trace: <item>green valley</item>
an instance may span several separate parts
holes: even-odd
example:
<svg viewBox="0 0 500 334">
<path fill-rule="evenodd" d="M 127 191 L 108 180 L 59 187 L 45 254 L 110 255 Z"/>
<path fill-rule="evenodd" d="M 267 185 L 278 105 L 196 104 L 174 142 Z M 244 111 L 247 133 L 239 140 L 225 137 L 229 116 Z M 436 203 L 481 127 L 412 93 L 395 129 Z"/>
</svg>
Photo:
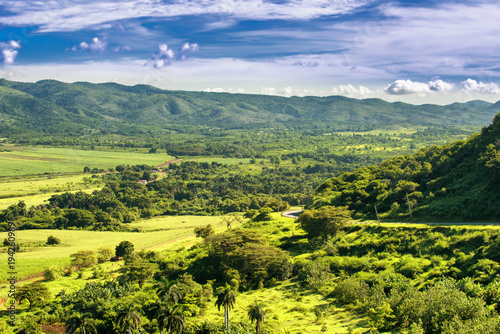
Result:
<svg viewBox="0 0 500 334">
<path fill-rule="evenodd" d="M 336 96 L 291 98 L 237 94 L 167 91 L 144 85 L 130 87 L 116 84 L 67 83 L 45 80 L 33 84 L 0 80 L 0 241 L 4 241 L 0 258 L 0 333 L 158 333 L 181 334 L 230 333 L 312 333 L 491 334 L 500 332 L 500 225 L 500 123 L 499 104 L 478 101 L 444 106 L 391 103 L 375 99 L 359 100 Z M 294 209 L 300 213 L 298 219 L 282 217 L 281 212 Z"/>
</svg>

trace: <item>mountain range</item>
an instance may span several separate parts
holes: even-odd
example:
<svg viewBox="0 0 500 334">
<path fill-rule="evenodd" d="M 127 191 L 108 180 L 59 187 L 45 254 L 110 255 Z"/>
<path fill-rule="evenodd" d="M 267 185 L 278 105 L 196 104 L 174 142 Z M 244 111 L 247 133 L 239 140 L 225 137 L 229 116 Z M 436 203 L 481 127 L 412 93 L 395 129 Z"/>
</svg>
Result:
<svg viewBox="0 0 500 334">
<path fill-rule="evenodd" d="M 459 126 L 466 125 L 482 126 L 490 124 L 495 114 L 500 111 L 500 102 L 471 101 L 466 103 L 456 103 L 444 106 L 428 104 L 415 105 L 398 102 L 390 103 L 380 99 L 354 99 L 341 96 L 315 97 L 286 97 L 262 95 L 164 90 L 146 85 L 127 86 L 114 83 L 97 84 L 85 82 L 65 83 L 53 80 L 43 80 L 35 83 L 17 82 L 0 79 L 0 135 L 4 137 L 21 132 L 45 133 L 74 135 L 83 132 L 119 133 L 146 129 L 158 131 L 177 129 L 185 127 L 212 127 L 224 129 L 258 128 L 301 129 L 329 128 L 333 131 L 355 130 L 360 131 L 387 127 L 394 124 L 409 125 Z"/>
</svg>

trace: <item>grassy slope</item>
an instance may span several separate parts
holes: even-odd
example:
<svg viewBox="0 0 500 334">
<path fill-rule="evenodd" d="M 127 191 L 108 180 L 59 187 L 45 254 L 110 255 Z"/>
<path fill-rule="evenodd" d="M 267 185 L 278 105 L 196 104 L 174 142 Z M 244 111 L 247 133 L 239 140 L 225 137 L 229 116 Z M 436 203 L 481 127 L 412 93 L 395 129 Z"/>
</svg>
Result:
<svg viewBox="0 0 500 334">
<path fill-rule="evenodd" d="M 69 265 L 70 261 L 69 255 L 81 250 L 96 250 L 101 247 L 109 247 L 113 249 L 122 241 L 127 240 L 132 242 L 137 250 L 151 248 L 162 245 L 177 239 L 193 235 L 194 226 L 210 224 L 221 229 L 220 217 L 183 216 L 185 217 L 158 217 L 150 221 L 140 221 L 131 225 L 131 227 L 138 227 L 145 230 L 156 230 L 142 233 L 123 232 L 67 230 L 24 230 L 16 232 L 16 242 L 21 243 L 22 251 L 16 254 L 16 267 L 18 274 L 18 278 L 24 278 L 41 272 L 45 269 L 52 266 Z M 7 254 L 4 250 L 0 255 L 0 283 L 7 279 Z M 55 246 L 48 246 L 44 245 L 50 235 L 60 238 L 63 245 Z M 0 237 L 2 241 L 7 237 L 7 232 L 1 232 Z M 156 249 L 160 250 L 165 247 Z"/>
<path fill-rule="evenodd" d="M 164 154 L 148 154 L 147 151 L 141 152 L 107 151 L 80 150 L 61 148 L 23 147 L 16 146 L 8 148 L 12 152 L 0 152 L 0 158 L 2 161 L 0 168 L 0 177 L 10 176 L 15 177 L 24 175 L 28 175 L 48 173 L 70 173 L 81 172 L 85 166 L 92 168 L 108 169 L 115 168 L 119 164 L 132 165 L 139 164 L 158 165 L 174 158 Z"/>
<path fill-rule="evenodd" d="M 296 333 L 366 333 L 369 327 L 367 319 L 337 305 L 334 299 L 328 296 L 331 284 L 320 294 L 300 289 L 295 278 L 269 288 L 237 293 L 235 308 L 230 311 L 231 321 L 248 323 L 247 308 L 254 300 L 264 303 L 268 315 L 262 327 L 272 333 L 285 333 L 285 331 Z M 123 240 L 130 240 L 135 244 L 137 249 L 146 248 L 153 244 L 183 238 L 175 242 L 164 242 L 162 246 L 153 250 L 161 251 L 163 255 L 173 257 L 199 240 L 184 237 L 192 233 L 193 226 L 210 223 L 220 232 L 225 229 L 219 217 L 159 217 L 158 218 L 136 222 L 132 226 L 151 231 L 159 229 L 172 228 L 171 230 L 140 233 L 69 231 L 29 231 L 24 237 L 26 242 L 42 242 L 49 233 L 65 239 L 68 244 L 56 247 L 39 247 L 33 252 L 25 254 L 35 262 L 42 256 L 55 256 L 63 251 L 68 254 L 72 251 L 114 245 Z M 376 239 L 382 242 L 395 243 L 396 247 L 402 247 L 394 237 L 401 233 L 424 236 L 428 232 L 435 236 L 437 230 L 422 224 L 401 224 L 393 223 L 380 226 L 372 224 L 359 224 L 365 228 L 352 230 L 340 236 L 339 248 L 350 249 L 354 252 L 358 249 L 363 249 L 363 245 Z M 273 221 L 258 224 L 260 230 L 268 236 L 272 244 L 277 244 L 283 237 L 292 235 L 299 237 L 305 234 L 292 219 L 280 218 L 273 213 Z M 91 281 L 91 272 L 87 271 L 81 279 L 75 274 L 46 283 L 53 296 L 63 289 L 69 292 L 82 288 L 87 282 Z M 459 238 L 469 238 L 482 231 L 497 234 L 500 227 L 496 226 L 443 227 L 438 230 L 446 232 L 445 240 L 452 240 L 450 233 Z M 186 319 L 188 324 L 196 324 L 206 321 L 221 323 L 224 314 L 215 307 L 215 297 L 208 302 L 205 314 Z M 291 254 L 295 261 L 302 261 L 312 255 L 319 262 L 324 251 L 307 252 L 307 245 L 301 242 L 305 247 L 295 247 Z M 425 270 L 417 279 L 421 284 L 432 273 L 447 264 L 448 259 L 444 256 L 434 269 Z M 99 265 L 114 277 L 122 263 L 107 263 Z M 405 254 L 395 251 L 393 261 L 383 255 L 388 264 L 396 265 L 399 258 Z M 315 315 L 314 310 L 320 307 L 329 307 L 329 312 L 319 318 Z M 423 259 L 431 256 L 421 248 Z M 24 313 L 25 305 L 20 305 L 20 314 Z M 94 240 L 91 247 L 85 243 L 90 239 Z"/>
</svg>

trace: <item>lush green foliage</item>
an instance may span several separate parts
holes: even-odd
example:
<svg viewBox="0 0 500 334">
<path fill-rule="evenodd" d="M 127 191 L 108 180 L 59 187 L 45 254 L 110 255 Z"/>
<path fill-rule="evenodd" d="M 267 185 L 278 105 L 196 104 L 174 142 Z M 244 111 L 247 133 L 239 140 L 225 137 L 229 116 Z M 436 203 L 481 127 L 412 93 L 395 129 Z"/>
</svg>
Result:
<svg viewBox="0 0 500 334">
<path fill-rule="evenodd" d="M 317 238 L 327 239 L 330 236 L 335 236 L 337 232 L 343 228 L 351 219 L 351 212 L 345 207 L 323 206 L 316 210 L 306 210 L 299 216 L 298 222 L 305 231 L 307 232 L 310 239 Z"/>
<path fill-rule="evenodd" d="M 321 97 L 295 97 L 287 98 L 275 96 L 168 91 L 142 85 L 130 87 L 110 83 L 102 84 L 78 83 L 70 84 L 49 80 L 32 83 L 13 82 L 2 79 L 0 93 L 2 104 L 0 109 L 2 118 L 7 126 L 3 127 L 0 136 L 16 137 L 24 139 L 46 133 L 77 137 L 91 133 L 136 135 L 140 133 L 179 131 L 205 126 L 223 128 L 247 128 L 251 129 L 274 128 L 332 128 L 337 130 L 368 130 L 376 126 L 391 124 L 471 124 L 481 125 L 487 123 L 498 110 L 498 106 L 485 102 L 476 101 L 469 103 L 445 106 L 429 105 L 417 106 L 401 103 L 389 103 L 379 99 L 357 100 L 339 96 Z M 169 126 L 167 131 L 163 128 L 165 123 Z"/>
<path fill-rule="evenodd" d="M 130 256 L 134 251 L 134 244 L 129 241 L 123 241 L 115 247 L 115 255 L 118 257 L 123 257 Z"/>
<path fill-rule="evenodd" d="M 35 283 L 29 284 L 18 288 L 16 292 L 18 301 L 21 302 L 25 300 L 29 301 L 29 308 L 31 309 L 32 306 L 42 304 L 42 305 L 50 298 L 50 294 L 46 286 L 40 283 L 36 282 Z"/>
<path fill-rule="evenodd" d="M 413 216 L 452 219 L 492 220 L 500 218 L 500 159 L 500 115 L 496 115 L 493 124 L 483 129 L 481 134 L 472 136 L 468 141 L 460 141 L 441 147 L 432 147 L 421 150 L 413 156 L 398 157 L 385 161 L 378 166 L 363 168 L 353 173 L 345 173 L 338 177 L 330 179 L 318 188 L 318 193 L 314 200 L 313 207 L 328 205 L 340 206 L 345 205 L 356 212 L 356 217 L 375 217 L 375 209 L 384 216 L 395 217 L 413 215 Z"/>
</svg>

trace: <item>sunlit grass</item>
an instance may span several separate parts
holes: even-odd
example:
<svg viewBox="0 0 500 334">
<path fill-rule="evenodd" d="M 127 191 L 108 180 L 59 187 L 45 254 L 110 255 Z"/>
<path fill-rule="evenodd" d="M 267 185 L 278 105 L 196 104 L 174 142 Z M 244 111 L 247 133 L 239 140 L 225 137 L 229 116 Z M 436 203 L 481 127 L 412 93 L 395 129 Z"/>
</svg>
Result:
<svg viewBox="0 0 500 334">
<path fill-rule="evenodd" d="M 266 311 L 266 319 L 261 328 L 273 333 L 319 333 L 323 332 L 330 333 L 348 333 L 350 326 L 355 334 L 367 331 L 366 320 L 336 306 L 333 299 L 328 299 L 321 295 L 299 290 L 296 282 L 287 281 L 282 284 L 268 288 L 237 293 L 234 306 L 230 313 L 230 322 L 235 323 L 250 323 L 247 313 L 247 307 L 255 301 L 263 304 Z M 215 297 L 208 304 L 206 312 L 203 316 L 188 319 L 188 322 L 194 324 L 208 321 L 219 323 L 223 323 L 223 310 L 218 310 L 215 306 Z M 318 319 L 313 310 L 320 305 L 331 308 L 328 313 Z"/>
<path fill-rule="evenodd" d="M 183 217 L 163 217 L 150 222 L 144 221 L 136 223 L 132 226 L 146 229 L 161 229 L 161 230 L 137 233 L 131 232 L 92 231 L 72 230 L 21 230 L 16 232 L 16 242 L 21 244 L 21 251 L 15 254 L 18 278 L 28 277 L 41 272 L 52 265 L 68 265 L 70 260 L 69 255 L 81 250 L 96 250 L 102 247 L 109 247 L 113 249 L 122 241 L 127 240 L 133 243 L 136 250 L 147 249 L 163 250 L 167 248 L 172 242 L 191 239 L 195 240 L 194 233 L 194 227 L 200 225 L 214 224 L 217 229 L 222 231 L 226 227 L 217 224 L 221 217 L 203 217 L 185 216 Z M 7 278 L 8 267 L 7 254 L 4 250 L 0 255 L 0 282 L 4 282 Z M 61 240 L 62 244 L 55 246 L 45 246 L 47 239 L 51 234 Z M 7 232 L 1 232 L 0 241 L 7 237 Z"/>
<path fill-rule="evenodd" d="M 16 177 L 25 175 L 81 172 L 86 167 L 104 169 L 114 168 L 118 165 L 122 164 L 129 165 L 144 164 L 156 166 L 172 159 L 172 157 L 163 153 L 150 154 L 146 152 L 114 151 L 81 150 L 77 149 L 61 148 L 27 147 L 22 147 L 14 146 L 9 148 L 10 152 L 0 152 L 0 158 L 2 161 L 0 168 L 0 177 L 11 176 Z"/>
</svg>

